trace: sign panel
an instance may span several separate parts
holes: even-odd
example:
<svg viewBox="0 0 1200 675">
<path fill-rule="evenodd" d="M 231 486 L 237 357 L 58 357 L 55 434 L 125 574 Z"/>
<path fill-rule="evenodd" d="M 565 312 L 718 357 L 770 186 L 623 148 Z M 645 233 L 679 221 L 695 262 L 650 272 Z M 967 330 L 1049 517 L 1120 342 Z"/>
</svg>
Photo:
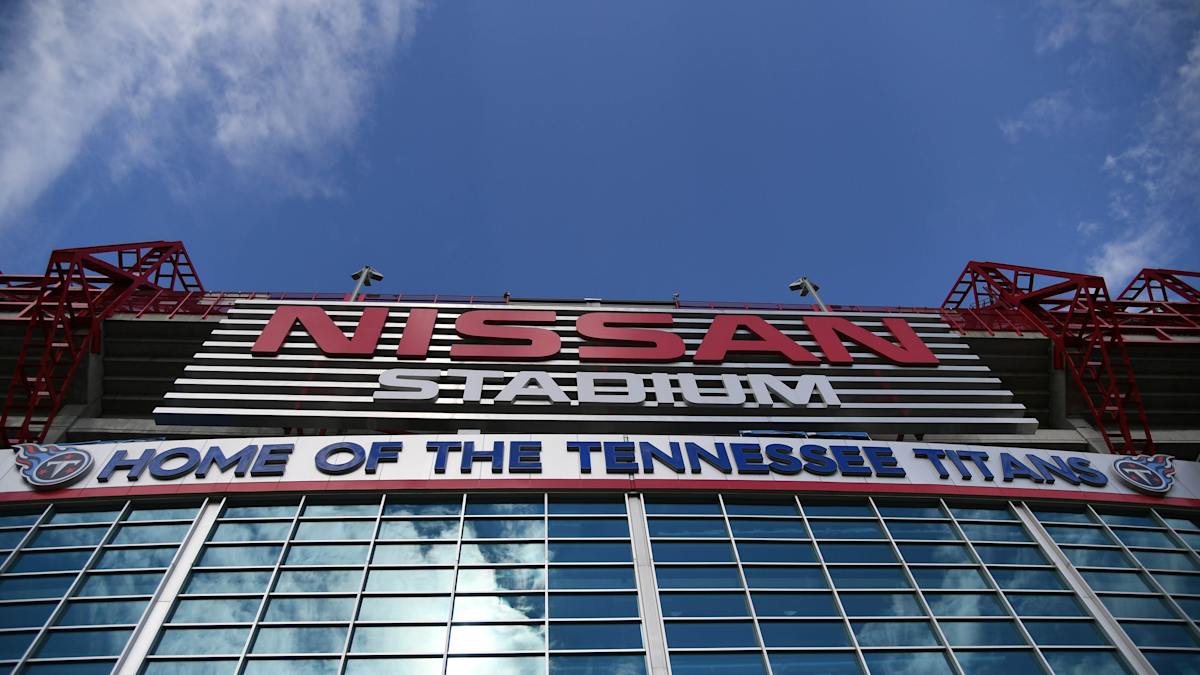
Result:
<svg viewBox="0 0 1200 675">
<path fill-rule="evenodd" d="M 301 303 L 247 299 L 231 309 L 154 413 L 163 424 L 251 424 L 381 431 L 609 431 L 617 426 L 632 433 L 678 429 L 741 431 L 751 429 L 847 430 L 888 433 L 1032 433 L 1036 422 L 938 315 L 915 313 L 755 312 L 558 304 L 510 306 L 376 303 Z"/>
<path fill-rule="evenodd" d="M 25 447 L 22 454 L 0 452 L 0 498 L 7 500 L 94 494 L 115 494 L 281 490 L 462 489 L 464 483 L 481 490 L 520 487 L 536 489 L 614 488 L 830 490 L 897 492 L 909 494 L 974 494 L 1019 497 L 1170 501 L 1200 505 L 1200 463 L 1177 460 L 1152 498 L 1127 480 L 1124 456 L 1043 450 L 918 443 L 742 437 L 639 435 L 455 435 L 435 435 L 231 438 Z M 22 458 L 39 452 L 72 458 L 71 487 L 42 481 L 37 472 L 31 473 Z"/>
</svg>

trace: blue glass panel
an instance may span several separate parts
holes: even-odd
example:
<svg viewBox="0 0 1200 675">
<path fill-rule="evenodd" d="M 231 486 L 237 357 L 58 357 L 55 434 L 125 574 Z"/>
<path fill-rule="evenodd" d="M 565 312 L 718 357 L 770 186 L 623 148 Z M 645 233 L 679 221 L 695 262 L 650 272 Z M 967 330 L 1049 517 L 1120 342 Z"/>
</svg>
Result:
<svg viewBox="0 0 1200 675">
<path fill-rule="evenodd" d="M 107 525 L 97 527 L 82 527 L 60 528 L 53 529 L 41 528 L 34 534 L 32 540 L 27 544 L 27 548 L 68 547 L 79 546 L 95 546 L 102 540 L 107 530 Z"/>
<path fill-rule="evenodd" d="M 252 644 L 251 652 L 258 654 L 304 653 L 341 653 L 345 642 L 347 626 L 307 626 L 305 627 L 268 627 L 260 628 Z"/>
<path fill-rule="evenodd" d="M 178 524 L 124 525 L 119 527 L 112 541 L 113 544 L 177 543 L 183 540 L 191 526 L 191 523 L 181 523 Z"/>
<path fill-rule="evenodd" d="M 287 538 L 291 528 L 291 522 L 274 521 L 272 522 L 226 522 L 218 523 L 210 539 L 212 541 L 280 541 Z"/>
<path fill-rule="evenodd" d="M 725 502 L 725 511 L 730 515 L 764 515 L 797 516 L 799 512 L 794 500 L 790 498 L 772 499 L 750 499 L 739 497 L 726 497 Z"/>
<path fill-rule="evenodd" d="M 749 611 L 744 593 L 662 593 L 659 597 L 664 617 L 740 617 L 749 615 Z"/>
<path fill-rule="evenodd" d="M 225 519 L 234 518 L 270 518 L 275 517 L 290 518 L 295 515 L 298 504 L 288 504 L 284 505 L 252 505 L 228 506 L 221 517 Z"/>
<path fill-rule="evenodd" d="M 1133 563 L 1118 549 L 1113 548 L 1107 549 L 1099 549 L 1068 547 L 1061 547 L 1064 553 L 1073 564 L 1079 567 L 1133 567 Z"/>
<path fill-rule="evenodd" d="M 648 528 L 650 536 L 655 537 L 712 537 L 727 538 L 724 521 L 718 519 L 709 519 L 697 518 L 689 519 L 651 518 L 648 522 Z"/>
<path fill-rule="evenodd" d="M 40 514 L 40 510 L 38 513 L 17 514 L 0 516 L 0 527 L 9 527 L 26 526 L 31 525 L 36 522 Z"/>
<path fill-rule="evenodd" d="M 1100 599 L 1113 616 L 1120 618 L 1151 618 L 1174 619 L 1178 618 L 1162 599 L 1155 597 L 1127 596 L 1117 596 L 1103 595 Z"/>
<path fill-rule="evenodd" d="M 33 627 L 42 627 L 57 603 L 49 602 L 47 603 L 13 604 L 5 605 L 0 613 L 0 628 Z"/>
<path fill-rule="evenodd" d="M 382 673 L 402 673 L 406 675 L 442 675 L 442 657 L 410 657 L 408 658 L 352 658 L 347 660 L 344 675 L 378 675 Z"/>
<path fill-rule="evenodd" d="M 133 522 L 137 521 L 158 520 L 193 520 L 198 512 L 198 505 L 185 507 L 134 507 L 127 515 L 125 520 Z"/>
<path fill-rule="evenodd" d="M 545 617 L 545 600 L 543 594 L 531 594 L 481 595 L 483 596 L 464 595 L 457 596 L 454 604 L 453 619 L 457 622 L 505 621 L 510 622 L 537 620 Z"/>
<path fill-rule="evenodd" d="M 888 529 L 893 538 L 899 540 L 956 540 L 961 539 L 951 525 L 947 523 L 920 521 L 901 521 L 889 520 L 887 524 Z"/>
<path fill-rule="evenodd" d="M 1019 634 L 1015 625 L 1010 621 L 963 621 L 941 620 L 939 625 L 948 642 L 952 646 L 1025 645 L 1025 641 Z"/>
<path fill-rule="evenodd" d="M 761 656 L 757 651 L 753 653 L 672 653 L 669 657 L 672 675 L 726 675 L 735 673 L 739 675 L 765 675 L 766 669 Z"/>
<path fill-rule="evenodd" d="M 655 570 L 658 587 L 667 589 L 680 588 L 741 588 L 742 584 L 735 567 L 670 567 L 656 566 Z M 746 573 L 751 574 L 749 568 Z"/>
<path fill-rule="evenodd" d="M 278 675 L 278 673 L 285 672 L 289 675 L 335 675 L 339 672 L 340 662 L 338 658 L 331 658 L 317 659 L 278 658 L 274 659 L 250 659 L 240 675 Z"/>
<path fill-rule="evenodd" d="M 311 502 L 307 503 L 302 514 L 303 517 L 372 517 L 378 514 L 380 507 L 378 501 L 372 501 L 353 504 L 315 504 Z"/>
<path fill-rule="evenodd" d="M 737 546 L 738 554 L 743 562 L 786 562 L 805 563 L 816 562 L 817 558 L 812 545 L 808 543 L 790 542 L 739 542 Z"/>
<path fill-rule="evenodd" d="M 148 600 L 132 600 L 128 601 L 75 601 L 67 604 L 62 614 L 57 621 L 56 625 L 100 625 L 137 624 L 148 604 Z"/>
<path fill-rule="evenodd" d="M 458 515 L 461 511 L 461 498 L 457 496 L 442 496 L 426 498 L 391 496 L 386 502 L 384 508 L 384 516 L 421 516 Z"/>
<path fill-rule="evenodd" d="M 457 552 L 455 544 L 376 544 L 371 563 L 378 565 L 389 564 L 451 564 L 455 562 Z"/>
<path fill-rule="evenodd" d="M 527 539 L 531 538 L 538 539 L 544 538 L 546 529 L 545 524 L 542 519 L 492 519 L 488 520 L 467 520 L 464 526 L 463 539 Z"/>
<path fill-rule="evenodd" d="M 13 660 L 21 658 L 32 642 L 36 632 L 24 632 L 20 633 L 0 633 L 0 659 L 5 660 Z"/>
<path fill-rule="evenodd" d="M 1120 625 L 1133 641 L 1140 647 L 1173 647 L 1194 648 L 1200 645 L 1184 623 L 1141 622 L 1121 621 Z"/>
<path fill-rule="evenodd" d="M 546 576 L 543 568 L 532 568 L 469 569 L 460 569 L 458 575 L 458 583 L 457 588 L 459 592 L 486 592 L 516 590 L 538 590 L 546 587 Z"/>
<path fill-rule="evenodd" d="M 120 654 L 133 630 L 131 629 L 113 629 L 109 630 L 87 630 L 53 631 L 48 634 L 35 654 L 35 658 L 51 658 L 93 656 L 115 656 Z"/>
<path fill-rule="evenodd" d="M 1092 589 L 1099 591 L 1153 592 L 1152 588 L 1140 573 L 1132 572 L 1109 572 L 1083 571 L 1081 573 L 1085 580 Z"/>
<path fill-rule="evenodd" d="M 594 518 L 552 518 L 549 522 L 549 537 L 554 538 L 574 538 L 629 537 L 629 527 L 626 519 Z"/>
<path fill-rule="evenodd" d="M 401 596 L 395 597 L 367 596 L 362 599 L 358 617 L 360 621 L 426 622 L 433 623 L 443 623 L 450 618 L 450 596 Z"/>
<path fill-rule="evenodd" d="M 106 549 L 101 555 L 95 566 L 96 569 L 125 569 L 148 568 L 165 568 L 169 566 L 177 551 L 177 546 L 167 546 L 165 547 L 114 549 Z"/>
<path fill-rule="evenodd" d="M 459 532 L 460 522 L 456 519 L 428 519 L 424 520 L 387 520 L 380 523 L 379 539 L 415 540 L 440 540 L 457 538 Z"/>
<path fill-rule="evenodd" d="M 935 616 L 1001 616 L 1007 614 L 997 597 L 991 593 L 927 593 L 923 596 Z M 1010 600 L 1015 596 L 1009 595 Z"/>
<path fill-rule="evenodd" d="M 735 558 L 731 545 L 724 542 L 669 542 L 659 541 L 652 544 L 652 548 L 654 560 L 658 562 L 732 562 Z"/>
<path fill-rule="evenodd" d="M 730 518 L 730 527 L 734 536 L 738 538 L 769 538 L 804 539 L 808 537 L 808 533 L 804 526 L 803 522 L 798 519 L 764 519 Z"/>
<path fill-rule="evenodd" d="M 647 514 L 704 515 L 718 515 L 722 513 L 721 508 L 715 499 L 707 498 L 700 500 L 680 500 L 646 495 L 645 500 L 645 510 Z"/>
<path fill-rule="evenodd" d="M 978 554 L 984 563 L 995 564 L 1047 565 L 1050 563 L 1036 546 L 1002 545 L 981 544 L 975 547 Z"/>
<path fill-rule="evenodd" d="M 93 551 L 89 549 L 80 551 L 26 552 L 18 554 L 8 573 L 18 573 L 80 570 L 91 556 Z"/>
<path fill-rule="evenodd" d="M 934 675 L 940 673 L 953 673 L 951 666 L 942 652 L 868 652 L 863 655 L 872 673 L 919 673 L 923 675 Z"/>
<path fill-rule="evenodd" d="M 768 621 L 758 623 L 766 647 L 836 647 L 851 646 L 843 621 L 806 621 L 802 622 L 786 621 Z"/>
<path fill-rule="evenodd" d="M 929 623 L 925 621 L 852 621 L 851 626 L 860 645 L 866 647 L 913 646 L 938 645 L 938 641 Z"/>
<path fill-rule="evenodd" d="M 463 544 L 459 560 L 464 564 L 539 564 L 544 562 L 546 557 L 546 548 L 542 542 L 532 542 L 528 543 L 480 544 Z"/>
<path fill-rule="evenodd" d="M 542 496 L 493 498 L 473 495 L 468 495 L 466 515 L 532 515 L 545 513 Z"/>
<path fill-rule="evenodd" d="M 551 541 L 548 547 L 550 562 L 629 562 L 633 560 L 632 548 L 628 542 L 598 542 L 594 543 L 570 542 L 559 542 Z"/>
<path fill-rule="evenodd" d="M 1059 507 L 1054 508 L 1046 507 L 1032 508 L 1033 513 L 1039 521 L 1046 522 L 1064 522 L 1073 523 L 1092 524 L 1096 522 L 1086 510 L 1081 508 Z"/>
<path fill-rule="evenodd" d="M 1080 526 L 1060 526 L 1048 525 L 1043 527 L 1056 543 L 1067 544 L 1114 545 L 1115 543 L 1101 527 L 1095 526 L 1086 527 Z"/>
<path fill-rule="evenodd" d="M 643 675 L 647 672 L 644 655 L 599 655 L 573 654 L 550 656 L 549 671 L 552 675 Z"/>
<path fill-rule="evenodd" d="M 1160 527 L 1157 521 L 1147 512 L 1099 512 L 1101 519 L 1106 523 L 1110 525 L 1123 525 L 1147 527 Z"/>
<path fill-rule="evenodd" d="M 1140 546 L 1170 548 L 1178 548 L 1178 544 L 1165 532 L 1161 531 L 1138 530 L 1119 528 L 1113 528 L 1114 534 L 1125 544 L 1129 546 Z"/>
<path fill-rule="evenodd" d="M 813 536 L 819 539 L 881 539 L 885 537 L 882 527 L 874 521 L 836 520 L 815 520 L 810 522 Z"/>
<path fill-rule="evenodd" d="M 1007 507 L 1002 506 L 996 507 L 970 506 L 951 505 L 950 509 L 954 516 L 959 519 L 994 520 L 1016 520 L 1016 518 Z"/>
<path fill-rule="evenodd" d="M 310 597 L 308 598 L 274 598 L 270 600 L 263 621 L 267 622 L 326 621 L 348 621 L 352 619 L 355 608 L 356 600 L 352 597 Z"/>
<path fill-rule="evenodd" d="M 83 583 L 76 592 L 77 596 L 139 595 L 149 595 L 153 594 L 163 576 L 163 572 L 150 572 L 146 573 L 125 573 L 91 574 L 85 576 Z"/>
<path fill-rule="evenodd" d="M 556 497 L 552 496 L 549 505 L 549 514 L 554 515 L 618 514 L 626 514 L 625 501 L 621 498 L 607 498 L 583 499 L 568 497 Z"/>
<path fill-rule="evenodd" d="M 1043 594 L 1009 593 L 1007 597 L 1015 612 L 1021 616 L 1085 616 L 1085 612 L 1075 596 L 1067 594 Z"/>
<path fill-rule="evenodd" d="M 0 549 L 8 549 L 15 548 L 24 537 L 27 530 L 18 530 L 0 531 Z"/>
<path fill-rule="evenodd" d="M 1191 571 L 1200 570 L 1200 566 L 1196 564 L 1188 554 L 1180 552 L 1147 551 L 1135 550 L 1134 555 L 1147 569 L 1167 569 L 1185 571 Z"/>
<path fill-rule="evenodd" d="M 285 558 L 284 565 L 360 565 L 366 562 L 370 544 L 324 545 L 301 545 L 297 544 L 290 547 Z"/>
<path fill-rule="evenodd" d="M 1177 514 L 1171 515 L 1163 514 L 1163 520 L 1170 526 L 1178 531 L 1200 531 L 1200 518 L 1182 514 Z"/>
<path fill-rule="evenodd" d="M 165 655 L 210 654 L 240 654 L 250 629 L 244 628 L 168 628 L 164 629 L 155 648 L 152 653 Z"/>
<path fill-rule="evenodd" d="M 271 571 L 256 571 L 252 572 L 193 572 L 183 591 L 188 594 L 247 593 L 263 593 L 271 577 Z"/>
<path fill-rule="evenodd" d="M 965 535 L 974 542 L 983 541 L 1019 541 L 1024 542 L 1033 541 L 1020 525 L 1010 524 L 961 523 L 961 527 Z"/>
<path fill-rule="evenodd" d="M 1108 641 L 1092 621 L 1039 621 L 1025 620 L 1024 624 L 1034 641 L 1040 645 L 1108 645 Z"/>
<path fill-rule="evenodd" d="M 284 570 L 279 573 L 275 587 L 275 592 L 282 593 L 309 592 L 357 592 L 362 582 L 363 573 L 359 570 Z"/>
<path fill-rule="evenodd" d="M 962 545 L 918 544 L 900 544 L 899 548 L 902 555 L 908 563 L 970 563 L 974 562 L 967 547 Z"/>
<path fill-rule="evenodd" d="M 1176 598 L 1176 601 L 1187 615 L 1194 621 L 1200 621 L 1200 598 L 1194 599 L 1180 598 Z"/>
<path fill-rule="evenodd" d="M 6 600 L 17 599 L 46 598 L 61 598 L 76 577 L 73 575 L 16 577 L 11 577 L 0 579 L 0 599 Z"/>
<path fill-rule="evenodd" d="M 141 675 L 233 675 L 238 663 L 236 659 L 205 659 L 201 661 L 149 661 Z"/>
<path fill-rule="evenodd" d="M 914 594 L 908 593 L 841 593 L 839 596 L 847 616 L 923 616 L 925 613 L 920 606 Z"/>
<path fill-rule="evenodd" d="M 860 568 L 852 567 L 830 567 L 829 572 L 835 586 L 839 588 L 909 588 L 910 584 L 899 567 Z"/>
<path fill-rule="evenodd" d="M 1032 652 L 1024 651 L 968 651 L 956 650 L 955 655 L 965 675 L 1011 675 L 1015 673 L 1040 673 L 1040 667 Z"/>
<path fill-rule="evenodd" d="M 1043 650 L 1043 655 L 1055 673 L 1063 673 L 1085 675 L 1130 675 L 1132 672 L 1115 652 L 1094 650 L 1086 651 L 1075 650 L 1067 651 L 1057 651 Z"/>
<path fill-rule="evenodd" d="M 592 618 L 637 617 L 639 613 L 636 595 L 631 593 L 601 593 L 597 594 L 561 593 L 551 593 L 549 597 L 549 610 L 551 618 Z"/>
<path fill-rule="evenodd" d="M 818 501 L 802 503 L 806 515 L 812 517 L 838 516 L 843 517 L 871 517 L 875 515 L 871 506 L 864 501 L 855 500 L 840 502 L 824 502 Z"/>
<path fill-rule="evenodd" d="M 481 673 L 503 673 L 507 675 L 541 675 L 545 672 L 546 664 L 545 660 L 542 656 L 488 657 L 460 657 L 447 659 L 446 675 L 477 675 Z"/>
<path fill-rule="evenodd" d="M 745 566 L 744 571 L 747 582 L 751 588 L 829 588 L 825 578 L 820 569 L 815 567 L 781 567 Z"/>
<path fill-rule="evenodd" d="M 63 663 L 40 663 L 28 664 L 22 672 L 26 675 L 109 675 L 112 671 L 115 661 L 111 660 L 104 661 L 75 661 Z"/>
<path fill-rule="evenodd" d="M 990 568 L 989 571 L 999 586 L 1004 589 L 1040 589 L 1055 590 L 1068 588 L 1057 573 L 1051 570 L 1027 570 L 1008 568 Z"/>
<path fill-rule="evenodd" d="M 620 589 L 635 588 L 633 567 L 557 567 L 551 566 L 549 573 L 549 588 L 554 589 L 576 589 L 609 588 Z"/>
<path fill-rule="evenodd" d="M 936 503 L 918 504 L 910 504 L 898 503 L 890 504 L 885 502 L 877 504 L 880 514 L 885 517 L 904 518 L 946 518 L 946 514 Z"/>
<path fill-rule="evenodd" d="M 1200 595 L 1200 575 L 1190 574 L 1154 573 L 1154 579 L 1169 593 L 1179 593 L 1196 595 Z"/>
<path fill-rule="evenodd" d="M 761 617 L 781 617 L 838 616 L 838 612 L 831 593 L 753 592 L 752 600 L 756 614 Z"/>
<path fill-rule="evenodd" d="M 642 645 L 641 626 L 637 623 L 560 623 L 550 623 L 549 644 L 551 650 L 561 649 L 565 650 L 584 649 L 640 649 Z"/>
<path fill-rule="evenodd" d="M 254 621 L 260 605 L 260 598 L 238 598 L 234 599 L 182 599 L 178 601 L 172 613 L 170 621 L 174 623 L 241 623 Z"/>
<path fill-rule="evenodd" d="M 665 626 L 668 648 L 718 648 L 741 647 L 758 647 L 758 641 L 755 635 L 753 624 L 749 621 L 719 621 L 707 622 L 667 621 Z"/>
<path fill-rule="evenodd" d="M 498 652 L 533 651 L 541 652 L 546 648 L 545 627 L 539 623 L 532 625 L 455 625 L 451 627 L 450 634 L 449 649 L 450 653 L 465 654 L 481 652 L 479 645 L 488 645 L 487 651 Z"/>
<path fill-rule="evenodd" d="M 293 540 L 369 540 L 373 538 L 376 524 L 372 521 L 311 521 L 299 523 Z"/>
<path fill-rule="evenodd" d="M 826 563 L 894 563 L 898 562 L 891 546 L 883 543 L 876 544 L 868 543 L 825 543 L 820 543 L 821 554 Z"/>
<path fill-rule="evenodd" d="M 1180 652 L 1142 651 L 1159 675 L 1193 675 L 1197 672 L 1196 665 L 1197 656 L 1195 652 Z M 1098 671 L 1088 671 L 1093 673 Z"/>
<path fill-rule="evenodd" d="M 222 566 L 274 566 L 283 547 L 279 545 L 232 546 L 214 546 L 210 545 L 205 548 L 196 564 L 199 567 Z"/>
<path fill-rule="evenodd" d="M 772 670 L 775 675 L 811 675 L 818 672 L 824 675 L 859 675 L 862 671 L 854 654 L 847 652 L 773 652 L 768 656 Z"/>
<path fill-rule="evenodd" d="M 918 586 L 923 589 L 948 589 L 952 588 L 973 589 L 984 589 L 990 587 L 977 568 L 914 568 L 910 569 Z"/>
<path fill-rule="evenodd" d="M 108 523 L 114 521 L 121 511 L 120 507 L 96 510 L 76 511 L 60 510 L 55 512 L 46 522 L 50 524 L 98 523 Z"/>
</svg>

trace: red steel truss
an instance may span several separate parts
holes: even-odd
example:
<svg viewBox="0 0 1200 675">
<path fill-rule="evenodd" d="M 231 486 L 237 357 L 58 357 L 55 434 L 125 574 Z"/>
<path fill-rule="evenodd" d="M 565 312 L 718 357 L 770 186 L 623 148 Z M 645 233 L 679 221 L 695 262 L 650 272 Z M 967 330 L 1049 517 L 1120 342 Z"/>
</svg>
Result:
<svg viewBox="0 0 1200 675">
<path fill-rule="evenodd" d="M 0 309 L 17 309 L 17 318 L 27 323 L 25 335 L 0 417 L 0 439 L 6 446 L 21 442 L 41 442 L 64 401 L 76 370 L 88 351 L 98 352 L 101 346 L 100 324 L 135 295 L 148 293 L 155 298 L 165 292 L 188 295 L 205 292 L 182 242 L 157 241 L 129 244 L 57 250 L 52 253 L 44 276 L 5 277 L 0 289 Z"/>
<path fill-rule="evenodd" d="M 966 267 L 942 304 L 944 311 L 956 310 L 1009 323 L 1016 332 L 1035 329 L 1053 341 L 1055 365 L 1070 372 L 1110 451 L 1128 454 L 1153 453 L 1154 444 L 1122 334 L 1122 309 L 1112 302 L 1103 277 L 990 262 L 971 261 Z M 1131 429 L 1133 425 L 1140 427 L 1144 435 L 1142 441 L 1135 441 Z"/>
</svg>

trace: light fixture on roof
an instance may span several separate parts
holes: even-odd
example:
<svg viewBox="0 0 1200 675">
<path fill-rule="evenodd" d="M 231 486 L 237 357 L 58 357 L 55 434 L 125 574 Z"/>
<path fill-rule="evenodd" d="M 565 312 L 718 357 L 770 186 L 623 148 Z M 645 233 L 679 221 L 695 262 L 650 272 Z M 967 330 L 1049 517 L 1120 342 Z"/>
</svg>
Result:
<svg viewBox="0 0 1200 675">
<path fill-rule="evenodd" d="M 373 282 L 383 281 L 384 275 L 369 265 L 364 265 L 361 269 L 353 273 L 351 277 L 356 280 L 356 284 L 350 298 L 351 301 L 357 301 L 360 292 L 363 286 L 371 286 Z"/>
<path fill-rule="evenodd" d="M 819 309 L 824 312 L 829 312 L 828 308 L 823 302 L 818 294 L 819 286 L 804 276 L 789 284 L 789 290 L 798 291 L 803 298 L 811 293 L 816 304 Z"/>
</svg>

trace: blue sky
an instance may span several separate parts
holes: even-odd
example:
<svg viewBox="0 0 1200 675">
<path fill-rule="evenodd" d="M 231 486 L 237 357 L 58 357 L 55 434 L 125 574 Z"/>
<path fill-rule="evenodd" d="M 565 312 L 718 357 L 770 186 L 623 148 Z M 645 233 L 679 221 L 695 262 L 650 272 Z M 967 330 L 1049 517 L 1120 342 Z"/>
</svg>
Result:
<svg viewBox="0 0 1200 675">
<path fill-rule="evenodd" d="M 967 259 L 983 259 L 1100 273 L 1121 287 L 1140 266 L 1200 267 L 1200 3 L 1069 0 L 1035 3 L 954 2 L 468 1 L 259 2 L 242 5 L 201 0 L 78 2 L 10 3 L 0 10 L 0 147 L 0 270 L 39 271 L 52 248 L 151 239 L 184 239 L 209 289 L 348 291 L 350 271 L 367 262 L 386 273 L 380 292 L 501 294 L 571 297 L 791 300 L 785 285 L 803 273 L 818 280 L 827 303 L 938 305 Z"/>
</svg>

